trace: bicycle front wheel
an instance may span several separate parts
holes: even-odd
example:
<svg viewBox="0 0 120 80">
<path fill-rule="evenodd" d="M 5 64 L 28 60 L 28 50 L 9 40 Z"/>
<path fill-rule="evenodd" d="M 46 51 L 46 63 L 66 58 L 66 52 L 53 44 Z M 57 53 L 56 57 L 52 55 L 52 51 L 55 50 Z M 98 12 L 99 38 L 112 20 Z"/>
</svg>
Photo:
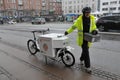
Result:
<svg viewBox="0 0 120 80">
<path fill-rule="evenodd" d="M 70 67 L 74 65 L 75 63 L 75 59 L 72 53 L 68 51 L 65 51 L 65 55 L 64 53 L 61 57 L 62 61 L 65 65 L 66 67 Z"/>
</svg>

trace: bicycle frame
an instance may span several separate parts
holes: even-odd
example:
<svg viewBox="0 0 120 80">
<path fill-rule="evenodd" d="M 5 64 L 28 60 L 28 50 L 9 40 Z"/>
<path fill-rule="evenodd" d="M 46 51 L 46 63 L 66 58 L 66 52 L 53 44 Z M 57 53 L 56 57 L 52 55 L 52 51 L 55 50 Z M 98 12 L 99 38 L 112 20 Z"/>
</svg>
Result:
<svg viewBox="0 0 120 80">
<path fill-rule="evenodd" d="M 55 60 L 59 61 L 63 60 L 62 61 L 65 65 L 65 66 L 69 67 L 73 65 L 74 65 L 75 61 L 74 55 L 71 53 L 71 51 L 73 48 L 67 44 L 69 43 L 68 41 L 68 37 L 64 36 L 64 34 L 54 33 L 47 34 L 46 32 L 50 30 L 48 28 L 47 30 L 43 30 L 31 31 L 33 34 L 33 39 L 29 39 L 27 43 L 28 49 L 31 54 L 34 55 L 38 52 L 39 52 L 44 55 L 45 55 L 46 62 L 47 64 L 47 56 L 50 57 Z M 37 37 L 39 38 L 36 37 L 36 32 L 43 33 Z M 44 35 L 45 34 L 47 35 Z"/>
<path fill-rule="evenodd" d="M 36 46 L 37 44 L 37 49 L 41 50 L 40 49 L 40 46 L 39 48 L 38 43 L 35 33 L 37 32 L 40 33 L 44 35 L 47 31 L 50 31 L 49 28 L 46 30 L 37 30 L 31 31 L 33 34 L 33 41 L 34 39 Z"/>
</svg>

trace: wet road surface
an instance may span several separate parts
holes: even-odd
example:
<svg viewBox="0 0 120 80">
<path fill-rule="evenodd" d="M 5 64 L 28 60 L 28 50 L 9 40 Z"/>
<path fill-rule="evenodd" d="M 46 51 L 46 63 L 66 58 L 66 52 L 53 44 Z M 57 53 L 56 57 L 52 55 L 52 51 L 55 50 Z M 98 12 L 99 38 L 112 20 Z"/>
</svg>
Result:
<svg viewBox="0 0 120 80">
<path fill-rule="evenodd" d="M 34 56 L 30 55 L 30 54 L 27 49 L 26 43 L 29 38 L 31 38 L 31 34 L 28 32 L 15 32 L 8 30 L 1 30 L 0 33 L 1 38 L 0 41 L 0 71 L 2 78 L 3 78 L 10 80 L 120 80 L 120 76 L 119 75 L 120 71 L 119 66 L 120 68 L 119 60 L 120 62 L 120 59 L 118 59 L 120 54 L 119 55 L 120 49 L 119 51 L 120 44 L 119 46 L 120 42 L 119 41 L 115 41 L 103 40 L 99 43 L 95 43 L 91 49 L 92 50 L 90 50 L 92 54 L 91 53 L 92 71 L 93 71 L 92 74 L 89 74 L 85 73 L 81 66 L 79 64 L 79 59 L 78 61 L 79 56 L 78 56 L 81 50 L 78 49 L 80 48 L 76 45 L 74 40 L 75 38 L 70 36 L 71 42 L 71 46 L 73 46 L 76 50 L 72 53 L 77 53 L 73 55 L 77 56 L 76 57 L 76 63 L 73 67 L 69 68 L 65 67 L 63 63 L 52 60 L 49 58 L 48 57 L 48 62 L 46 65 L 44 56 L 40 54 L 39 53 Z M 110 42 L 111 43 L 117 47 L 115 47 L 109 46 Z M 119 64 L 113 65 L 112 63 L 115 63 L 113 62 L 117 63 Z M 71 35 L 75 35 L 74 33 Z M 119 62 L 114 62 L 116 61 L 118 61 Z M 110 60 L 113 59 L 112 61 Z M 3 80 L 5 79 L 1 79 Z M 101 58 L 103 59 L 100 59 Z M 112 59 L 109 59 L 110 58 Z M 111 62 L 111 65 L 110 63 Z"/>
</svg>

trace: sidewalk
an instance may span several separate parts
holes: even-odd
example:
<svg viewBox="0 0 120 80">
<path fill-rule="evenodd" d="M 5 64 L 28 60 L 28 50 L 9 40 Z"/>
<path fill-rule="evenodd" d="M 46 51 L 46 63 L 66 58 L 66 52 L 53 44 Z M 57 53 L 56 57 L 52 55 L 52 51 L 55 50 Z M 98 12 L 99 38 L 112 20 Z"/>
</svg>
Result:
<svg viewBox="0 0 120 80">
<path fill-rule="evenodd" d="M 73 66 L 70 68 L 65 67 L 64 68 L 63 63 L 60 63 L 50 60 L 50 58 L 48 64 L 45 64 L 44 59 L 42 62 L 42 58 L 38 53 L 36 58 L 36 56 L 28 56 L 28 54 L 26 54 L 26 51 L 22 51 L 21 49 L 13 48 L 3 44 L 0 44 L 0 59 L 3 61 L 0 61 L 1 65 L 5 66 L 4 67 L 0 67 L 0 80 L 33 80 L 120 80 L 120 76 L 111 71 L 106 71 L 106 68 L 104 71 L 104 68 L 96 65 L 92 65 L 92 74 L 89 74 L 85 73 L 81 66 L 79 64 L 79 62 L 78 62 Z M 93 52 L 97 50 L 95 47 L 99 48 L 101 46 L 95 45 L 91 50 L 91 52 Z M 96 55 L 92 54 L 91 56 L 95 58 L 95 57 L 98 58 L 98 57 L 100 53 L 99 51 Z M 92 61 L 93 63 L 99 62 L 98 61 L 100 59 L 95 59 L 96 61 L 93 62 L 93 59 Z M 5 48 L 9 49 L 7 52 Z M 15 55 L 13 52 L 15 49 Z M 101 65 L 100 62 L 97 64 Z M 110 66 L 113 68 L 113 65 Z M 8 69 L 8 71 L 4 70 L 7 69 Z M 24 57 L 22 56 L 24 53 Z M 110 42 L 106 43 L 109 44 L 109 43 Z M 104 52 L 101 50 L 100 50 L 100 51 Z M 103 64 L 105 64 L 104 61 Z M 90 58 L 92 59 L 94 58 Z M 9 53 L 11 54 L 8 54 Z M 11 72 L 8 72 L 9 71 Z M 16 78 L 18 79 L 15 79 Z"/>
<path fill-rule="evenodd" d="M 15 80 L 17 79 L 13 78 L 13 76 L 2 67 L 0 65 L 0 80 Z"/>
</svg>

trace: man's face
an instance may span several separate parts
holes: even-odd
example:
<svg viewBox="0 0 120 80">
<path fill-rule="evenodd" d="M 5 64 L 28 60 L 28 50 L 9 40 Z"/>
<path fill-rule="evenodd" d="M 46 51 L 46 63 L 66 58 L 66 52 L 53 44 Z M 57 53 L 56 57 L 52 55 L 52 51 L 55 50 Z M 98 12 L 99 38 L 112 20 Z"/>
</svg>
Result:
<svg viewBox="0 0 120 80">
<path fill-rule="evenodd" d="M 90 17 L 90 12 L 85 12 L 85 16 L 87 17 Z"/>
</svg>

